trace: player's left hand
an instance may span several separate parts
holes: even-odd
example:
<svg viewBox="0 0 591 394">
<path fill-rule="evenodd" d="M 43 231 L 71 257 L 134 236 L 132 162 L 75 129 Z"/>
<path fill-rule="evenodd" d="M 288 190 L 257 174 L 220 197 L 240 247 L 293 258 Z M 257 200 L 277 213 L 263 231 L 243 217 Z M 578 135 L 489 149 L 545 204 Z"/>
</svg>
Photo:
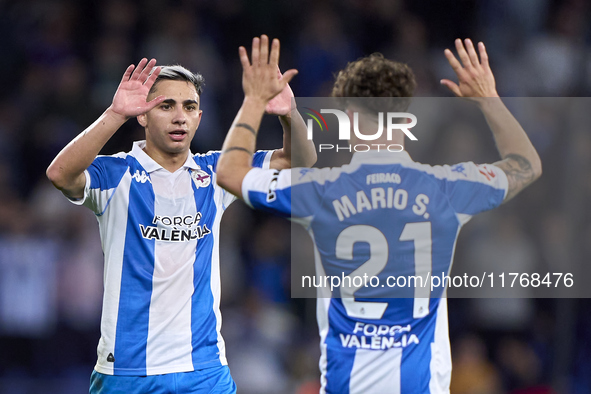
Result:
<svg viewBox="0 0 591 394">
<path fill-rule="evenodd" d="M 440 82 L 454 93 L 456 96 L 475 100 L 486 97 L 499 97 L 496 89 L 494 76 L 489 65 L 488 56 L 483 42 L 478 43 L 479 57 L 473 44 L 470 39 L 465 39 L 463 44 L 461 39 L 456 39 L 455 44 L 461 63 L 456 58 L 450 49 L 446 49 L 444 53 L 448 61 L 458 78 L 458 83 L 443 78 Z"/>
<path fill-rule="evenodd" d="M 243 70 L 243 76 L 242 83 L 245 97 L 261 100 L 266 106 L 273 98 L 284 91 L 288 85 L 289 81 L 297 74 L 297 70 L 293 69 L 286 71 L 279 79 L 277 73 L 280 48 L 280 44 L 278 39 L 273 39 L 270 52 L 269 51 L 269 38 L 265 35 L 253 38 L 251 55 L 252 65 L 249 59 L 246 49 L 242 45 L 239 49 L 239 55 Z"/>
<path fill-rule="evenodd" d="M 292 99 L 294 96 L 293 92 L 289 85 L 290 84 L 286 84 L 283 90 L 279 94 L 269 101 L 265 109 L 265 112 L 270 115 L 283 116 L 290 115 Z M 278 79 L 281 80 L 283 76 L 279 68 L 277 70 Z"/>
</svg>

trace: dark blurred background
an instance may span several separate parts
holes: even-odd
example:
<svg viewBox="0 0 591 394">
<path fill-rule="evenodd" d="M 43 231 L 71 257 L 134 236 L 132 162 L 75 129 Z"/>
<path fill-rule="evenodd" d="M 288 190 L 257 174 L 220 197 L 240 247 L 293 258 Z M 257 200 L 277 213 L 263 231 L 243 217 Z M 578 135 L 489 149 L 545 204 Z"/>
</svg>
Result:
<svg viewBox="0 0 591 394">
<path fill-rule="evenodd" d="M 0 393 L 85 393 L 96 358 L 102 297 L 102 254 L 96 220 L 91 212 L 68 203 L 43 175 L 53 157 L 107 108 L 126 67 L 144 57 L 155 57 L 159 64 L 181 64 L 204 75 L 206 84 L 202 99 L 203 119 L 192 146 L 194 153 L 219 148 L 242 100 L 241 71 L 236 49 L 262 33 L 282 39 L 281 69 L 298 68 L 299 74 L 291 84 L 296 96 L 327 96 L 337 71 L 356 58 L 378 51 L 391 58 L 409 63 L 418 80 L 417 96 L 450 96 L 437 81 L 454 76 L 442 53 L 459 36 L 485 41 L 501 97 L 585 97 L 591 92 L 591 3 L 586 0 L 352 0 L 330 1 L 244 0 L 146 1 L 0 0 Z M 227 211 L 222 224 L 222 300 L 223 328 L 231 370 L 241 393 L 313 393 L 318 391 L 318 341 L 315 300 L 290 299 L 290 227 L 287 221 L 255 213 L 238 201 Z M 550 104 L 525 126 L 544 163 L 544 177 L 512 202 L 469 223 L 460 237 L 455 260 L 458 266 L 479 262 L 524 272 L 540 262 L 552 272 L 564 272 L 591 262 L 591 223 L 588 203 L 591 199 L 591 142 L 586 99 L 579 99 L 575 111 Z M 591 393 L 591 302 L 587 299 L 514 299 L 449 299 L 449 309 L 454 369 L 451 392 L 455 394 L 524 393 Z M 421 139 L 421 146 L 410 151 L 414 159 L 431 165 L 463 161 L 490 162 L 497 160 L 490 133 L 472 130 L 456 118 Z M 132 119 L 107 143 L 102 154 L 129 151 L 133 140 L 142 139 L 142 129 Z M 263 149 L 281 147 L 281 127 L 271 116 L 263 122 L 259 145 Z"/>
</svg>

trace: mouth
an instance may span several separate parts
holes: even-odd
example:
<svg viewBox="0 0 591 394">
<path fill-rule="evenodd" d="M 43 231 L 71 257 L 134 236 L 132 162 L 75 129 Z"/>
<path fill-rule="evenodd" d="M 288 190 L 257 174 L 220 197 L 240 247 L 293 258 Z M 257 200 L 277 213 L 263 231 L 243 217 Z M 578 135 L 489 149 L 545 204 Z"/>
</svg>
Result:
<svg viewBox="0 0 591 394">
<path fill-rule="evenodd" d="M 180 141 L 184 139 L 187 134 L 188 133 L 184 130 L 180 129 L 176 130 L 174 130 L 168 133 L 171 139 L 172 139 L 175 141 Z"/>
</svg>

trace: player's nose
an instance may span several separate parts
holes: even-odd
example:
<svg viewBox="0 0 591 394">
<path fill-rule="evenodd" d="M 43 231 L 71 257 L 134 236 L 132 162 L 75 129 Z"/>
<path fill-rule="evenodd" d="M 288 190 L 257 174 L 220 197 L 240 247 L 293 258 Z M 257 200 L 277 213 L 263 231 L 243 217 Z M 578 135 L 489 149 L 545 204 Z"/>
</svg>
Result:
<svg viewBox="0 0 591 394">
<path fill-rule="evenodd" d="M 178 124 L 182 124 L 186 123 L 186 115 L 182 108 L 183 107 L 180 107 L 175 109 L 174 114 L 172 121 L 174 123 Z"/>
</svg>

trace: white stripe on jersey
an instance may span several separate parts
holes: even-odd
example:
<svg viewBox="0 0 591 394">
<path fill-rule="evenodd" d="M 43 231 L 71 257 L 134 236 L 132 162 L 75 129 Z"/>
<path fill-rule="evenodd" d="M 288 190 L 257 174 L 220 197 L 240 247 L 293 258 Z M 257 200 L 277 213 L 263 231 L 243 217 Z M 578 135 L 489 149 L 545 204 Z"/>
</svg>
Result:
<svg viewBox="0 0 591 394">
<path fill-rule="evenodd" d="M 401 374 L 402 348 L 391 348 L 384 351 L 379 351 L 364 349 L 357 349 L 355 355 L 353 367 L 351 373 L 349 389 L 349 394 L 363 394 L 378 393 L 401 394 Z"/>
<path fill-rule="evenodd" d="M 198 240 L 192 240 L 180 243 L 155 240 L 155 257 L 151 299 L 149 311 L 149 325 L 146 352 L 146 371 L 148 375 L 163 373 L 162 365 L 167 365 L 167 372 L 170 368 L 188 370 L 193 368 L 191 353 L 192 349 L 191 314 L 191 296 L 194 290 L 193 284 L 195 255 Z M 197 212 L 189 174 L 185 171 L 179 171 L 172 174 L 159 170 L 151 173 L 151 179 L 155 194 L 156 201 L 154 214 L 163 217 L 183 217 L 187 215 L 194 216 Z"/>
<path fill-rule="evenodd" d="M 97 350 L 98 358 L 95 371 L 105 374 L 114 374 L 113 363 L 106 362 L 108 355 L 114 352 L 119 306 L 123 260 L 127 228 L 128 209 L 112 209 L 107 211 L 102 216 L 96 217 L 105 224 L 99 227 L 104 250 L 104 244 L 112 245 L 109 249 L 109 256 L 105 256 L 105 262 L 108 258 L 109 264 L 104 267 L 104 285 L 103 308 L 101 320 L 101 336 Z M 123 207 L 127 207 L 129 203 L 129 193 L 132 180 L 131 174 L 127 171 L 115 191 L 115 202 Z M 88 180 L 87 184 L 90 185 L 90 178 L 87 172 Z"/>
<path fill-rule="evenodd" d="M 320 346 L 321 354 L 319 363 L 319 367 L 321 374 L 321 388 L 320 393 L 324 394 L 327 382 L 326 376 L 327 370 L 327 348 L 326 339 L 329 328 L 329 319 L 328 315 L 331 302 L 331 292 L 325 288 L 319 287 L 317 290 L 317 321 L 319 329 L 320 339 Z M 315 258 L 316 277 L 324 277 L 326 274 L 323 265 L 322 265 L 319 252 L 315 243 L 313 243 Z M 314 239 L 314 234 L 310 229 L 309 232 L 310 236 Z"/>
<path fill-rule="evenodd" d="M 221 364 L 226 365 L 228 364 L 225 351 L 225 343 L 221 334 L 222 317 L 220 311 L 221 289 L 220 264 L 219 255 L 219 236 L 214 239 L 214 246 L 212 251 L 211 274 L 210 286 L 213 297 L 213 308 L 216 318 L 217 344 Z M 222 205 L 226 193 L 233 198 L 232 201 L 237 198 L 226 192 L 221 188 L 216 188 L 214 200 L 218 212 L 223 212 Z M 215 219 L 212 230 L 216 234 L 218 234 L 220 226 L 222 215 L 218 214 Z M 216 184 L 216 173 L 213 173 L 212 182 Z"/>
<path fill-rule="evenodd" d="M 451 353 L 449 340 L 448 325 L 447 298 L 441 298 L 438 306 L 435 330 L 433 343 L 431 343 L 431 357 L 430 368 L 431 378 L 429 384 L 430 394 L 449 394 L 452 366 L 450 362 L 451 358 Z"/>
</svg>

